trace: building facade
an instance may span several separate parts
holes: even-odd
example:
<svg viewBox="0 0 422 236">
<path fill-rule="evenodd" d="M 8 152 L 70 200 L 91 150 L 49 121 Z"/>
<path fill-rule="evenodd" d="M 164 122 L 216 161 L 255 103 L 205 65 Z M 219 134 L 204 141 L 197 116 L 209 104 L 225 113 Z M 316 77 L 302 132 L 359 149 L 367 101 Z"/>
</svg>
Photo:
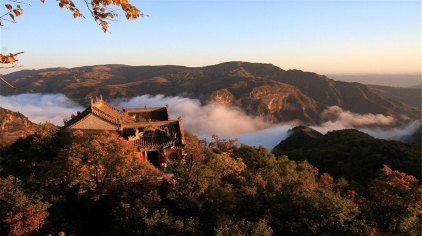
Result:
<svg viewBox="0 0 422 236">
<path fill-rule="evenodd" d="M 171 120 L 168 106 L 164 107 L 124 108 L 120 110 L 103 100 L 102 97 L 91 99 L 91 105 L 83 111 L 79 112 L 64 124 L 64 128 L 70 131 L 77 130 L 81 130 L 90 133 L 97 133 L 106 131 L 118 133 L 123 138 L 137 147 L 139 157 L 143 160 L 148 161 L 156 167 L 165 167 L 169 160 L 181 157 L 185 143 L 181 117 L 175 120 Z"/>
</svg>

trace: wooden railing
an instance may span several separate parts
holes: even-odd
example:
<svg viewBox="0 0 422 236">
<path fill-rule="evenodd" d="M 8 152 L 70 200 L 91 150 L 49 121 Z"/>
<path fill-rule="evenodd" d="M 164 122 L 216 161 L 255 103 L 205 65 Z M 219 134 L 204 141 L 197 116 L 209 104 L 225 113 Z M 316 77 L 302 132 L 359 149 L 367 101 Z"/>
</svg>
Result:
<svg viewBox="0 0 422 236">
<path fill-rule="evenodd" d="M 142 137 L 142 138 L 135 140 L 132 141 L 135 146 L 148 147 L 167 146 L 172 146 L 174 140 L 168 137 Z"/>
</svg>

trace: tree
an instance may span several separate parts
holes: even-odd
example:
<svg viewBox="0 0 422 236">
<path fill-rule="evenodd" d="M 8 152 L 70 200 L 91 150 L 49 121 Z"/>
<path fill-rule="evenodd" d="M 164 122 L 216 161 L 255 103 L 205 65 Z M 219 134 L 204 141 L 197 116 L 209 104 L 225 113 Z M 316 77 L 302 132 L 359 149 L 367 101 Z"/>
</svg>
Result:
<svg viewBox="0 0 422 236">
<path fill-rule="evenodd" d="M 121 12 L 124 14 L 127 20 L 143 17 L 145 15 L 140 10 L 129 2 L 129 0 L 84 0 L 85 7 L 88 9 L 92 17 L 98 24 L 104 32 L 107 32 L 109 28 L 109 23 L 119 18 Z M 16 18 L 22 15 L 24 12 L 23 6 L 30 6 L 30 1 L 7 0 L 9 1 L 3 5 L 4 12 L 0 17 L 0 27 L 4 29 L 4 22 L 16 23 Z M 80 11 L 80 6 L 78 6 L 71 0 L 57 0 L 59 7 L 67 9 L 72 13 L 74 18 L 86 18 Z M 16 66 L 16 62 L 18 61 L 17 56 L 24 52 L 9 52 L 11 53 L 0 54 L 0 64 L 8 64 L 12 67 Z M 15 87 L 6 81 L 0 76 L 0 80 L 4 82 L 9 86 L 15 89 Z M 45 0 L 39 0 L 44 4 Z M 2 67 L 6 69 L 11 67 Z"/>
<path fill-rule="evenodd" d="M 44 223 L 44 219 L 48 216 L 46 210 L 50 205 L 42 201 L 39 197 L 25 193 L 21 187 L 21 183 L 19 179 L 12 176 L 0 179 L 0 194 L 1 216 L 1 233 L 6 235 L 7 234 L 12 236 L 25 235 L 38 231 Z"/>
<path fill-rule="evenodd" d="M 212 139 L 210 143 L 209 142 L 209 147 L 215 152 L 226 152 L 232 150 L 236 147 L 236 142 L 237 144 L 238 139 L 222 139 L 218 136 L 214 134 L 213 136 L 212 134 Z"/>
<path fill-rule="evenodd" d="M 231 235 L 240 236 L 246 235 L 255 236 L 269 236 L 273 234 L 273 230 L 268 226 L 266 221 L 262 219 L 257 222 L 251 222 L 243 220 L 238 221 L 222 218 L 218 226 L 215 230 L 215 235 L 220 236 L 227 236 Z"/>
<path fill-rule="evenodd" d="M 408 235 L 417 234 L 420 232 L 422 204 L 421 197 L 421 189 L 416 178 L 410 175 L 389 168 L 388 166 L 384 165 L 378 178 L 373 180 L 369 184 L 369 212 L 369 219 L 373 219 L 381 232 L 394 235 Z"/>
<path fill-rule="evenodd" d="M 1 163 L 3 173 L 18 177 L 27 187 L 38 188 L 41 180 L 38 174 L 46 172 L 45 164 L 52 160 L 56 157 L 63 147 L 70 143 L 71 139 L 70 135 L 53 124 L 46 122 L 38 126 L 33 134 L 24 138 L 20 138 L 3 150 L 0 154 L 2 155 Z"/>
<path fill-rule="evenodd" d="M 55 158 L 45 166 L 46 172 L 39 174 L 44 181 L 44 188 L 49 189 L 49 196 L 63 199 L 54 203 L 54 208 L 50 212 L 52 217 L 48 218 L 51 224 L 55 226 L 57 230 L 76 235 L 85 234 L 93 235 L 98 234 L 105 234 L 130 235 L 139 230 L 143 226 L 142 221 L 148 214 L 156 209 L 150 209 L 160 200 L 156 192 L 163 174 L 149 163 L 141 160 L 135 153 L 136 148 L 115 133 L 105 133 L 93 135 L 85 134 L 81 131 L 75 131 L 69 145 L 65 146 Z M 65 228 L 60 228 L 59 225 L 69 225 Z"/>
<path fill-rule="evenodd" d="M 162 174 L 147 162 L 143 162 L 135 153 L 135 147 L 116 134 L 112 133 L 106 133 L 95 135 L 86 135 L 81 131 L 76 131 L 72 143 L 61 151 L 56 161 L 51 164 L 52 176 L 64 176 L 63 180 L 69 188 L 76 187 L 80 196 L 87 194 L 95 200 L 124 184 L 134 182 L 138 182 L 143 179 L 155 179 Z"/>
<path fill-rule="evenodd" d="M 298 162 L 290 160 L 285 156 L 276 157 L 263 147 L 235 146 L 224 140 L 217 140 L 220 144 L 209 145 L 190 134 L 186 135 L 187 144 L 184 157 L 171 161 L 172 173 L 162 173 L 147 162 L 142 162 L 135 152 L 135 147 L 129 144 L 114 133 L 91 135 L 76 130 L 73 135 L 64 133 L 50 124 L 44 124 L 31 136 L 12 145 L 4 165 L 5 174 L 18 176 L 22 183 L 15 177 L 8 177 L 0 182 L 0 203 L 2 207 L 2 233 L 16 235 L 33 233 L 44 234 L 62 232 L 71 235 L 214 235 L 312 235 L 316 234 L 351 235 L 375 235 L 381 233 L 388 235 L 415 235 L 419 232 L 421 205 L 418 180 L 406 174 L 383 167 L 381 176 L 371 181 L 367 189 L 357 188 L 343 179 L 337 180 L 327 173 L 319 174 L 317 169 L 306 161 Z"/>
<path fill-rule="evenodd" d="M 335 183 L 333 178 L 327 174 L 319 175 L 317 169 L 311 165 L 307 161 L 297 162 L 290 160 L 285 156 L 277 158 L 262 147 L 256 148 L 243 145 L 238 149 L 234 151 L 234 157 L 243 159 L 247 166 L 242 174 L 245 180 L 241 186 L 237 185 L 239 190 L 237 194 L 237 207 L 241 209 L 237 212 L 237 216 L 253 222 L 264 218 L 276 235 L 298 235 L 331 234 L 335 235 L 342 234 L 354 235 L 362 233 L 361 229 L 365 227 L 365 222 L 359 220 L 358 217 L 360 212 L 357 204 L 343 196 L 337 189 L 341 184 Z"/>
</svg>

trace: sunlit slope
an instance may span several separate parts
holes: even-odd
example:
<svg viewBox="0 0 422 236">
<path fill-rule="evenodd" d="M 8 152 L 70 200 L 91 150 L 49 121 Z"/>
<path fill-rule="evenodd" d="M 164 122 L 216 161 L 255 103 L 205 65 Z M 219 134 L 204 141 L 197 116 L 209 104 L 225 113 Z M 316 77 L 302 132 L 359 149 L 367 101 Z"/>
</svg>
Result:
<svg viewBox="0 0 422 236">
<path fill-rule="evenodd" d="M 321 121 L 320 112 L 330 106 L 338 106 L 356 113 L 376 113 L 393 116 L 399 119 L 406 117 L 413 119 L 420 118 L 420 108 L 416 108 L 394 100 L 379 93 L 375 93 L 367 85 L 335 81 L 315 73 L 296 70 L 285 71 L 271 64 L 265 64 L 241 62 L 229 62 L 215 65 L 195 68 L 179 66 L 136 66 L 114 65 L 91 66 L 75 68 L 55 68 L 39 70 L 29 70 L 12 73 L 5 77 L 18 88 L 16 92 L 1 86 L 4 95 L 20 93 L 63 93 L 78 102 L 86 105 L 90 96 L 102 95 L 108 99 L 119 98 L 128 98 L 148 94 L 162 94 L 170 96 L 180 95 L 200 99 L 203 103 L 213 101 L 221 104 L 239 107 L 250 115 L 260 116 L 269 121 L 275 122 L 297 120 L 307 123 L 317 123 Z"/>
</svg>

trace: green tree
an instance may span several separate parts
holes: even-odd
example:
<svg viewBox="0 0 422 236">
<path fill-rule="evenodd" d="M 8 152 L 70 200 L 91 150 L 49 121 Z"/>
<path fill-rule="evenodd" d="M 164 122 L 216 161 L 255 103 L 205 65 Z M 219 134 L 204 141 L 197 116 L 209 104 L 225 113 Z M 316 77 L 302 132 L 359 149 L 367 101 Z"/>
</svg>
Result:
<svg viewBox="0 0 422 236">
<path fill-rule="evenodd" d="M 275 234 L 301 235 L 330 233 L 335 234 L 358 234 L 365 224 L 357 218 L 360 212 L 358 206 L 351 200 L 344 197 L 335 190 L 332 177 L 325 174 L 320 176 L 315 168 L 305 161 L 299 163 L 289 160 L 286 156 L 277 158 L 261 147 L 255 148 L 244 145 L 233 153 L 237 158 L 242 157 L 248 167 L 244 173 L 245 182 L 238 194 L 241 217 L 253 221 L 265 219 Z"/>
<path fill-rule="evenodd" d="M 350 184 L 344 179 L 336 180 L 327 173 L 319 174 L 317 169 L 306 161 L 298 162 L 290 160 L 285 156 L 276 157 L 263 147 L 237 146 L 218 138 L 218 144 L 209 145 L 187 132 L 185 155 L 179 159 L 171 161 L 171 173 L 162 173 L 148 163 L 140 160 L 134 147 L 114 133 L 89 135 L 79 131 L 69 135 L 46 123 L 30 137 L 18 141 L 7 150 L 8 155 L 4 167 L 7 174 L 17 173 L 22 179 L 22 187 L 14 177 L 3 185 L 12 190 L 2 191 L 2 204 L 15 211 L 2 211 L 3 232 L 32 232 L 47 233 L 63 231 L 67 234 L 158 235 L 227 235 L 235 233 L 239 235 L 306 235 L 315 234 L 350 235 L 383 233 L 412 235 L 418 233 L 420 222 L 420 190 L 417 179 L 403 173 L 384 167 L 379 178 L 372 181 L 367 189 Z M 47 217 L 45 201 L 51 203 Z M 32 227 L 23 227 L 26 223 Z"/>
<path fill-rule="evenodd" d="M 187 144 L 185 150 L 186 154 L 180 159 L 172 163 L 173 169 L 173 177 L 169 179 L 166 193 L 164 199 L 168 206 L 173 206 L 168 209 L 171 214 L 181 216 L 185 222 L 195 222 L 196 228 L 201 230 L 196 233 L 209 234 L 213 234 L 214 230 L 218 223 L 218 219 L 226 214 L 234 214 L 236 211 L 236 194 L 235 190 L 242 178 L 240 174 L 246 167 L 241 159 L 233 159 L 228 152 L 224 152 L 221 150 L 211 150 L 206 143 L 198 139 L 194 136 L 188 133 L 186 137 Z"/>
</svg>

